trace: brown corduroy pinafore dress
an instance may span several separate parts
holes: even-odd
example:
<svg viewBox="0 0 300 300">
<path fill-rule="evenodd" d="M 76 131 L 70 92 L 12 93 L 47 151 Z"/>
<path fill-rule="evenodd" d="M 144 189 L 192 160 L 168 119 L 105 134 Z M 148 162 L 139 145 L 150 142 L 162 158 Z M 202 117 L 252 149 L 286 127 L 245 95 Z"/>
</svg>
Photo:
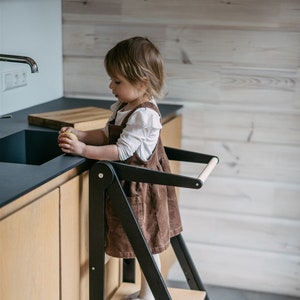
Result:
<svg viewBox="0 0 300 300">
<path fill-rule="evenodd" d="M 137 182 L 122 181 L 122 185 L 125 193 L 129 200 L 131 206 L 143 233 L 150 249 L 153 254 L 160 253 L 167 249 L 170 243 L 170 238 L 177 235 L 182 231 L 182 227 L 178 204 L 174 186 L 168 186 Z M 134 258 L 135 254 L 126 235 L 117 215 L 113 212 L 109 197 L 106 203 L 106 241 L 105 250 L 108 255 L 121 258 Z M 130 165 L 138 166 L 157 171 L 170 172 L 169 162 L 160 138 L 159 136 L 157 145 L 150 158 L 146 161 L 142 160 L 136 153 L 124 162 Z M 109 144 L 115 144 L 132 113 L 137 109 L 141 107 L 148 107 L 160 113 L 156 105 L 150 102 L 145 102 L 129 112 L 120 126 L 114 124 L 115 120 L 112 120 L 109 125 Z"/>
</svg>

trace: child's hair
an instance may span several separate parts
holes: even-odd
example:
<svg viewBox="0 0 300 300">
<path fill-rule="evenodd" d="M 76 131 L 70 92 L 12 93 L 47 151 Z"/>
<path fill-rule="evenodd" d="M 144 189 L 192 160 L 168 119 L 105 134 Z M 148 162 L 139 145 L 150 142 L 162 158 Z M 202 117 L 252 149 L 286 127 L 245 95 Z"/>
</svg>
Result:
<svg viewBox="0 0 300 300">
<path fill-rule="evenodd" d="M 133 37 L 119 42 L 106 54 L 104 62 L 106 70 L 109 76 L 116 77 L 118 74 L 122 76 L 131 83 L 134 84 L 147 79 L 148 83 L 148 88 L 146 92 L 150 97 L 162 98 L 162 93 L 164 82 L 164 69 L 163 60 L 159 51 L 153 43 L 149 39 L 142 37 Z"/>
</svg>

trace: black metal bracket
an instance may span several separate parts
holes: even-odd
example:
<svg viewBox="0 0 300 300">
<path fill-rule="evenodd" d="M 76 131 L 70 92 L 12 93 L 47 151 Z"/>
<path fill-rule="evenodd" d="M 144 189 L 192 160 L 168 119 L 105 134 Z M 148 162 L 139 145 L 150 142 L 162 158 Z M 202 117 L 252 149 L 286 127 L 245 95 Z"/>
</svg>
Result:
<svg viewBox="0 0 300 300">
<path fill-rule="evenodd" d="M 105 198 L 101 197 L 104 186 L 111 200 L 113 208 L 119 217 L 129 240 L 136 254 L 137 259 L 141 265 L 143 272 L 156 299 L 167 300 L 171 300 L 170 296 L 146 242 L 129 203 L 111 163 L 107 162 L 98 162 L 91 168 L 90 183 L 90 201 L 89 205 L 90 215 L 89 245 L 90 263 L 89 271 L 90 277 L 90 300 L 100 300 L 104 299 L 104 231 L 105 226 L 104 215 L 104 206 Z M 100 207 L 103 208 L 103 210 L 100 214 Z M 96 180 L 91 179 L 96 177 Z M 100 190 L 100 185 L 102 186 Z"/>
<path fill-rule="evenodd" d="M 89 181 L 89 274 L 90 300 L 103 300 L 105 292 L 104 289 L 105 284 L 104 267 L 105 215 L 105 203 L 106 195 L 109 195 L 113 208 L 119 217 L 128 238 L 136 255 L 138 261 L 155 298 L 162 300 L 172 300 L 164 281 L 157 267 L 137 221 L 121 185 L 119 180 L 135 181 L 189 188 L 200 189 L 203 184 L 203 180 L 174 174 L 156 171 L 138 167 L 131 166 L 118 162 L 99 161 L 94 164 L 90 170 Z M 179 235 L 171 239 L 171 243 L 191 289 L 201 290 L 205 291 L 205 287 L 202 283 L 191 258 L 185 245 L 182 236 Z M 170 160 L 188 161 L 193 162 L 209 164 L 211 160 L 218 159 L 214 156 L 165 147 L 166 152 Z"/>
</svg>

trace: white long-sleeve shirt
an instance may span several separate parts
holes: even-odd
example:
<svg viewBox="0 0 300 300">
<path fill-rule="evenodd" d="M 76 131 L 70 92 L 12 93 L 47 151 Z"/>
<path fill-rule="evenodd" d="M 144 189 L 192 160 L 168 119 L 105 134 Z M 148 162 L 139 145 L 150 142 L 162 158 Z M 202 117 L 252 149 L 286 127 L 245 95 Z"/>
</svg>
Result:
<svg viewBox="0 0 300 300">
<path fill-rule="evenodd" d="M 122 133 L 116 144 L 118 148 L 119 158 L 121 161 L 125 160 L 130 157 L 136 152 L 142 160 L 147 160 L 152 153 L 157 143 L 162 126 L 160 121 L 160 117 L 157 112 L 150 108 L 144 107 L 146 108 L 138 108 L 129 118 L 125 128 L 124 128 Z M 115 124 L 120 126 L 126 115 L 130 112 L 121 110 L 116 113 L 117 110 L 120 104 L 119 102 L 112 104 L 111 109 L 113 113 L 110 120 L 114 118 L 116 114 Z M 106 136 L 108 137 L 108 123 L 103 130 Z M 157 105 L 155 100 L 151 98 L 150 102 Z"/>
</svg>

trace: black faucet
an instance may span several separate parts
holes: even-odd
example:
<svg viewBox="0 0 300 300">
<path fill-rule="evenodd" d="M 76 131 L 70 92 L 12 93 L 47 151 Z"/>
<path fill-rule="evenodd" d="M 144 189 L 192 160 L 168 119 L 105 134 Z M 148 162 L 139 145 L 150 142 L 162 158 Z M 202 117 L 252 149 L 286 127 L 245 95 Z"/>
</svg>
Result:
<svg viewBox="0 0 300 300">
<path fill-rule="evenodd" d="M 1 117 L 0 115 L 0 119 L 5 119 L 12 118 L 12 115 L 2 115 Z"/>
</svg>

